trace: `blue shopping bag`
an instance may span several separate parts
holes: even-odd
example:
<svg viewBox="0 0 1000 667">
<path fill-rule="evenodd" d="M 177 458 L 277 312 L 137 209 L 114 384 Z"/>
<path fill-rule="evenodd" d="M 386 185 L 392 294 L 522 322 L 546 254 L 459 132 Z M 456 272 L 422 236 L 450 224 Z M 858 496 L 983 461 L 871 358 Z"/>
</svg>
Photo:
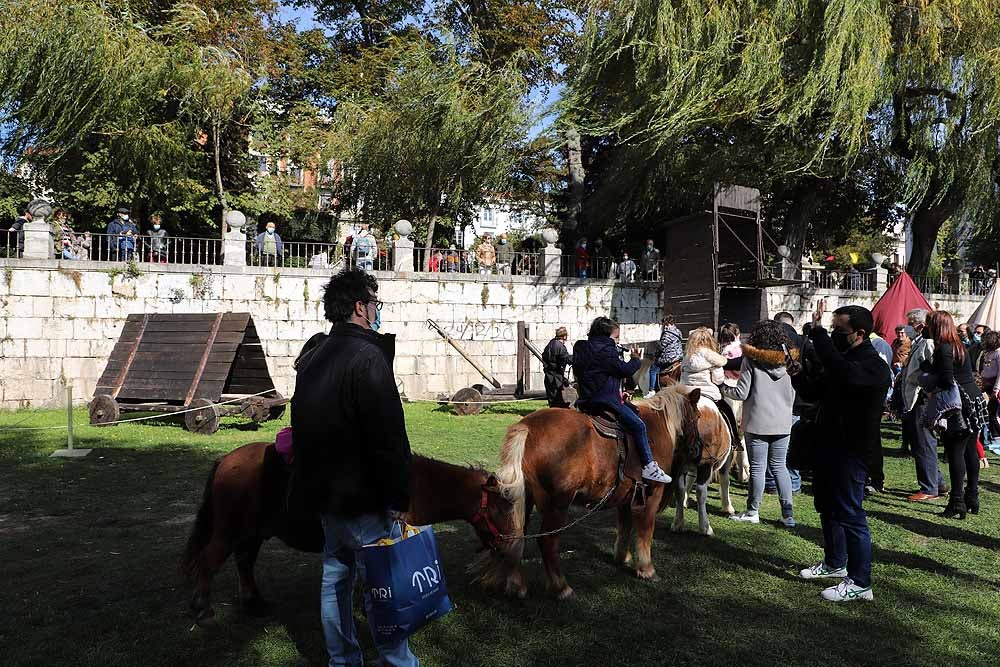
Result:
<svg viewBox="0 0 1000 667">
<path fill-rule="evenodd" d="M 377 646 L 393 647 L 430 622 L 448 613 L 452 608 L 439 560 L 433 530 L 430 526 L 416 527 L 395 523 L 392 531 L 401 533 L 398 538 L 387 538 L 362 548 L 360 556 L 366 571 L 364 595 L 368 604 L 368 621 Z"/>
</svg>

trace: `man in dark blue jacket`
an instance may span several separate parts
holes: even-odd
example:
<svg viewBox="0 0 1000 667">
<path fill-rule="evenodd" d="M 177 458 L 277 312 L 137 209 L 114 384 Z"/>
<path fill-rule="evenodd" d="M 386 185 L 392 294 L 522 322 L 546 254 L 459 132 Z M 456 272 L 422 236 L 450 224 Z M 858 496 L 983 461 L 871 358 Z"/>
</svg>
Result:
<svg viewBox="0 0 1000 667">
<path fill-rule="evenodd" d="M 641 349 L 633 348 L 630 352 L 631 360 L 627 363 L 623 361 L 618 350 L 619 326 L 614 320 L 600 316 L 592 323 L 587 340 L 577 341 L 574 346 L 573 369 L 578 383 L 579 397 L 577 404 L 585 408 L 605 408 L 614 412 L 622 426 L 634 437 L 642 465 L 642 478 L 667 485 L 672 478 L 664 472 L 653 458 L 644 423 L 635 411 L 622 402 L 621 381 L 633 376 L 641 366 Z"/>
</svg>

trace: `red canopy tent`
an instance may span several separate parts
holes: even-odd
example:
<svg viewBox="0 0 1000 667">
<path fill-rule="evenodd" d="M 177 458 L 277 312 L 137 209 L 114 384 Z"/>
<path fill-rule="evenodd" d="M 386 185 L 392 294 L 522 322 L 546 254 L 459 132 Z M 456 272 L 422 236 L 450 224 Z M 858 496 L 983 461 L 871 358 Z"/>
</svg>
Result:
<svg viewBox="0 0 1000 667">
<path fill-rule="evenodd" d="M 906 324 L 906 313 L 915 308 L 931 309 L 930 305 L 907 273 L 902 272 L 874 306 L 872 310 L 875 324 L 875 331 L 884 339 L 891 341 L 895 336 L 895 327 L 901 324 Z"/>
</svg>

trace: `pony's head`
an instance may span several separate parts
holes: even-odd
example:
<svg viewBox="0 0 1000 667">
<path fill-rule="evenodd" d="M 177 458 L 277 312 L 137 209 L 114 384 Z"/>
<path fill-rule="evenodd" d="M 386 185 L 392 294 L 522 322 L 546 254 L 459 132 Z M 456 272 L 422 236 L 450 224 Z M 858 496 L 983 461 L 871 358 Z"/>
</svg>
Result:
<svg viewBox="0 0 1000 667">
<path fill-rule="evenodd" d="M 672 384 L 660 390 L 656 395 L 645 401 L 646 405 L 655 411 L 663 413 L 668 438 L 674 445 L 674 452 L 684 454 L 690 451 L 700 451 L 700 439 L 698 403 L 702 395 L 699 388 L 691 389 L 684 385 Z"/>
<path fill-rule="evenodd" d="M 480 506 L 469 521 L 473 527 L 484 548 L 494 551 L 504 548 L 509 537 L 515 534 L 516 526 L 514 508 L 514 504 L 506 498 L 495 475 L 490 474 L 485 483 L 481 485 Z"/>
<path fill-rule="evenodd" d="M 699 413 L 698 404 L 701 397 L 701 388 L 694 388 L 687 393 L 686 400 L 682 401 L 683 424 L 679 442 L 676 442 L 675 451 L 689 455 L 693 452 L 696 457 L 703 447 L 699 424 Z"/>
</svg>

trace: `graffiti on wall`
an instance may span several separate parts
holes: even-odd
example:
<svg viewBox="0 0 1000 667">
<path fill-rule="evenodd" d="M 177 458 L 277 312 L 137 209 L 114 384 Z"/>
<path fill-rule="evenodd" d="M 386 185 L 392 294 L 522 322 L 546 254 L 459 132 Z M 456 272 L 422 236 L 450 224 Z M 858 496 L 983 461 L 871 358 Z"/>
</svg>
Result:
<svg viewBox="0 0 1000 667">
<path fill-rule="evenodd" d="M 443 327 L 451 337 L 457 340 L 480 341 L 516 341 L 516 323 L 511 321 L 499 320 L 482 321 L 478 320 L 464 320 L 466 321 L 448 323 Z"/>
</svg>

